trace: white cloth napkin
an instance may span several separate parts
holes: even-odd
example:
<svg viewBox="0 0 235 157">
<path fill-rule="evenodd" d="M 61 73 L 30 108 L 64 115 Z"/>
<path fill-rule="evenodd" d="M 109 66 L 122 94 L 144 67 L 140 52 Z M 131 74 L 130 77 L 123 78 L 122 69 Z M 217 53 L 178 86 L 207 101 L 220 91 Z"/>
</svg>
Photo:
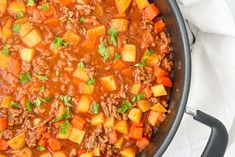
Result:
<svg viewBox="0 0 235 157">
<path fill-rule="evenodd" d="M 195 109 L 198 109 L 207 113 L 221 120 L 225 125 L 229 133 L 229 142 L 225 157 L 235 157 L 235 20 L 230 10 L 235 10 L 235 5 L 234 0 L 177 0 L 184 17 L 187 21 L 192 50 L 192 73 L 191 88 L 187 105 Z M 191 116 L 185 115 L 178 130 L 175 137 L 163 156 L 164 157 L 199 157 L 203 151 L 208 139 L 210 132 L 209 128 L 193 120 Z M 192 43 L 193 35 L 196 39 L 195 43 Z"/>
</svg>

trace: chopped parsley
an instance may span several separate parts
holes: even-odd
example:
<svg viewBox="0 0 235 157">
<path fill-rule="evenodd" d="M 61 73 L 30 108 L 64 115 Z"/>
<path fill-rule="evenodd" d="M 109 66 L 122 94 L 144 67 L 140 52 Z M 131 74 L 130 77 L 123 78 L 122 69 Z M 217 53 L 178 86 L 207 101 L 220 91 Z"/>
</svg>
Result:
<svg viewBox="0 0 235 157">
<path fill-rule="evenodd" d="M 10 106 L 17 108 L 19 107 L 19 104 L 17 102 L 13 101 L 11 101 Z"/>
<path fill-rule="evenodd" d="M 154 52 L 148 49 L 146 49 L 146 54 L 147 56 L 151 56 Z"/>
<path fill-rule="evenodd" d="M 53 48 L 58 48 L 62 46 L 66 46 L 69 44 L 62 39 L 64 38 L 56 37 L 55 38 L 53 41 Z"/>
<path fill-rule="evenodd" d="M 109 56 L 110 56 L 109 51 L 107 47 L 107 43 L 104 41 L 98 45 L 98 51 L 101 56 L 102 56 L 104 61 L 106 62 L 108 60 Z"/>
<path fill-rule="evenodd" d="M 48 79 L 48 77 L 44 75 L 40 74 L 38 74 L 36 75 L 39 80 L 42 81 L 47 81 Z"/>
<path fill-rule="evenodd" d="M 84 22 L 85 21 L 85 17 L 83 16 L 81 16 L 79 20 L 80 22 Z"/>
<path fill-rule="evenodd" d="M 22 19 L 24 16 L 24 15 L 23 11 L 19 11 L 16 15 L 17 20 L 18 19 Z"/>
<path fill-rule="evenodd" d="M 114 63 L 115 62 L 122 56 L 121 53 L 117 52 L 119 53 L 115 53 L 114 59 Z"/>
<path fill-rule="evenodd" d="M 34 0 L 26 0 L 27 6 L 33 6 L 34 4 Z"/>
<path fill-rule="evenodd" d="M 30 81 L 31 80 L 31 76 L 29 72 L 23 72 L 25 73 L 21 73 L 20 76 L 20 81 L 23 85 L 24 84 Z"/>
<path fill-rule="evenodd" d="M 142 93 L 138 94 L 136 96 L 132 98 L 132 102 L 135 103 L 145 98 L 144 94 Z"/>
<path fill-rule="evenodd" d="M 121 107 L 116 110 L 120 113 L 124 113 L 128 111 L 132 106 L 130 102 L 127 100 L 126 100 L 122 103 Z"/>
<path fill-rule="evenodd" d="M 84 69 L 85 69 L 85 63 L 82 61 L 80 61 L 78 65 L 79 68 Z"/>
<path fill-rule="evenodd" d="M 42 5 L 40 9 L 43 11 L 45 11 L 49 9 L 49 7 L 48 3 L 46 3 Z"/>
<path fill-rule="evenodd" d="M 40 151 L 45 151 L 47 149 L 43 146 L 38 145 L 37 149 Z"/>
<path fill-rule="evenodd" d="M 61 132 L 59 133 L 64 135 L 67 134 L 70 126 L 70 124 L 68 120 L 65 120 L 65 122 L 61 124 L 57 124 L 60 126 L 59 132 Z"/>
<path fill-rule="evenodd" d="M 26 107 L 28 112 L 32 112 L 33 110 L 33 103 L 31 101 L 27 100 L 26 103 Z"/>
<path fill-rule="evenodd" d="M 10 52 L 9 50 L 11 47 L 11 45 L 7 44 L 5 44 L 2 50 L 2 54 L 5 56 L 9 56 Z"/>
<path fill-rule="evenodd" d="M 91 85 L 95 83 L 96 81 L 95 77 L 93 75 L 92 78 L 90 80 L 86 81 L 87 86 L 88 85 Z"/>
<path fill-rule="evenodd" d="M 113 27 L 111 27 L 108 31 L 108 32 L 110 36 L 110 41 L 116 48 L 117 46 L 117 41 L 118 31 Z"/>
<path fill-rule="evenodd" d="M 138 67 L 142 67 L 146 65 L 147 59 L 148 58 L 144 57 L 143 58 L 140 63 L 135 64 L 134 66 Z"/>
<path fill-rule="evenodd" d="M 93 112 L 91 113 L 97 114 L 99 111 L 99 104 L 95 101 L 94 100 L 92 107 L 91 111 Z"/>
<path fill-rule="evenodd" d="M 69 102 L 71 99 L 71 97 L 67 95 L 63 96 L 64 95 L 60 95 L 60 100 L 64 102 L 65 105 L 71 107 L 72 106 L 70 102 Z"/>
<path fill-rule="evenodd" d="M 12 29 L 14 30 L 12 31 L 16 33 L 19 32 L 21 26 L 18 24 L 14 24 Z"/>
<path fill-rule="evenodd" d="M 45 89 L 45 87 L 43 85 L 40 89 L 39 95 L 42 95 Z"/>
<path fill-rule="evenodd" d="M 51 97 L 49 97 L 43 98 L 39 97 L 35 100 L 34 101 L 33 103 L 37 106 L 39 107 L 43 104 L 41 103 L 46 103 L 50 101 L 51 99 Z"/>
</svg>

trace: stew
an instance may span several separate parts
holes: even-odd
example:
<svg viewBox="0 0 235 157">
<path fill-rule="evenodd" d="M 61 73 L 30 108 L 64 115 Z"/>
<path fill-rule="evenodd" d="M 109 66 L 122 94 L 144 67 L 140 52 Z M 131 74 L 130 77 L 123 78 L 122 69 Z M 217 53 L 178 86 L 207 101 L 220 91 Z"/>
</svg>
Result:
<svg viewBox="0 0 235 157">
<path fill-rule="evenodd" d="M 71 157 L 114 156 L 133 157 L 150 143 L 152 133 L 164 120 L 170 112 L 168 105 L 170 90 L 172 86 L 171 74 L 173 65 L 171 54 L 170 40 L 166 31 L 164 20 L 161 18 L 159 8 L 153 3 L 151 4 L 146 0 L 9 0 L 0 0 L 0 7 L 0 146 L 0 156 L 29 157 L 33 156 L 46 157 Z"/>
</svg>

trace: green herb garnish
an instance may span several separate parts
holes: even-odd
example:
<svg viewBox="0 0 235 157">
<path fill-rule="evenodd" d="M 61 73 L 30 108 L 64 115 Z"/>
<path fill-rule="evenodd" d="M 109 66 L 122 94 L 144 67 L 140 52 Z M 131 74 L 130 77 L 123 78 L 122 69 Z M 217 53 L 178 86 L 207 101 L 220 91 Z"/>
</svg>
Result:
<svg viewBox="0 0 235 157">
<path fill-rule="evenodd" d="M 43 11 L 45 11 L 49 9 L 49 7 L 48 3 L 46 3 L 42 5 L 40 9 Z"/>
<path fill-rule="evenodd" d="M 17 33 L 18 32 L 19 32 L 21 26 L 18 24 L 14 24 L 13 27 L 13 32 Z"/>
<path fill-rule="evenodd" d="M 43 93 L 45 89 L 45 87 L 43 85 L 40 89 L 39 95 L 41 96 Z"/>
<path fill-rule="evenodd" d="M 2 54 L 5 56 L 9 56 L 10 52 L 9 50 L 11 47 L 11 45 L 7 44 L 5 44 L 2 50 Z"/>
<path fill-rule="evenodd" d="M 91 85 L 95 83 L 96 81 L 95 77 L 93 75 L 92 78 L 90 80 L 86 81 L 87 86 L 88 85 Z"/>
<path fill-rule="evenodd" d="M 154 52 L 148 49 L 146 49 L 146 54 L 147 56 L 151 56 Z"/>
<path fill-rule="evenodd" d="M 85 21 L 85 17 L 81 16 L 79 20 L 80 22 L 84 22 Z"/>
<path fill-rule="evenodd" d="M 30 73 L 28 72 L 23 72 L 25 73 L 21 73 L 20 76 L 20 81 L 23 85 L 24 84 L 30 81 L 31 79 Z"/>
<path fill-rule="evenodd" d="M 111 27 L 108 31 L 108 32 L 110 36 L 110 41 L 116 48 L 117 46 L 117 41 L 118 31 L 113 27 Z"/>
<path fill-rule="evenodd" d="M 106 62 L 108 60 L 109 56 L 110 56 L 109 51 L 107 47 L 107 45 L 105 41 L 101 42 L 98 46 L 98 51 L 101 56 L 102 56 L 104 61 Z"/>
<path fill-rule="evenodd" d="M 80 61 L 78 65 L 79 68 L 84 69 L 85 69 L 85 63 L 82 61 Z"/>
<path fill-rule="evenodd" d="M 92 107 L 91 111 L 93 112 L 91 113 L 97 114 L 99 111 L 99 104 L 95 101 L 94 100 Z"/>
<path fill-rule="evenodd" d="M 48 79 L 48 77 L 44 75 L 40 74 L 38 74 L 36 75 L 39 80 L 42 81 L 47 81 Z"/>
<path fill-rule="evenodd" d="M 122 56 L 121 53 L 117 52 L 119 53 L 115 53 L 114 59 L 114 63 L 115 62 Z"/>
<path fill-rule="evenodd" d="M 132 98 L 132 102 L 135 103 L 145 98 L 144 94 L 142 93 L 138 94 L 136 96 Z"/>
<path fill-rule="evenodd" d="M 71 99 L 71 97 L 67 95 L 66 96 L 60 95 L 60 100 L 64 102 L 65 105 L 71 107 L 72 106 L 70 102 L 69 102 Z"/>
<path fill-rule="evenodd" d="M 34 4 L 34 0 L 26 0 L 27 6 L 33 6 Z"/>
<path fill-rule="evenodd" d="M 128 111 L 126 110 L 128 110 L 132 107 L 131 103 L 127 100 L 125 100 L 122 104 L 120 108 L 119 108 L 116 110 L 120 113 L 124 113 Z"/>
<path fill-rule="evenodd" d="M 32 112 L 33 111 L 32 107 L 33 109 L 33 103 L 31 101 L 27 100 L 26 103 L 26 107 L 28 112 Z"/>
<path fill-rule="evenodd" d="M 58 48 L 62 46 L 66 46 L 69 44 L 62 39 L 64 38 L 56 37 L 55 38 L 53 41 L 53 48 Z"/>
<path fill-rule="evenodd" d="M 19 11 L 16 15 L 17 20 L 18 19 L 22 19 L 24 16 L 24 15 L 23 11 Z"/>
<path fill-rule="evenodd" d="M 13 107 L 18 108 L 19 106 L 19 104 L 17 102 L 13 101 L 11 101 L 10 105 Z"/>
<path fill-rule="evenodd" d="M 70 126 L 70 124 L 68 120 L 65 120 L 65 122 L 61 124 L 57 124 L 60 126 L 59 132 L 64 135 L 67 134 Z"/>
<path fill-rule="evenodd" d="M 43 146 L 38 145 L 37 149 L 40 151 L 45 151 L 47 149 Z"/>
<path fill-rule="evenodd" d="M 142 67 L 146 65 L 147 59 L 145 56 L 141 61 L 141 62 L 134 65 L 134 66 L 138 67 Z"/>
</svg>

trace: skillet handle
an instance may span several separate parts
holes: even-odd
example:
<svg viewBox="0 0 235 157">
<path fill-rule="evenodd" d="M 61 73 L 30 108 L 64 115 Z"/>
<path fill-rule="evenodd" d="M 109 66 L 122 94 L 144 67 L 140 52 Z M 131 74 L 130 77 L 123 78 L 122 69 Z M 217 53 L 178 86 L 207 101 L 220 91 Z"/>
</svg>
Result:
<svg viewBox="0 0 235 157">
<path fill-rule="evenodd" d="M 185 112 L 193 116 L 194 120 L 195 120 L 204 124 L 211 128 L 211 133 L 205 149 L 204 150 L 201 156 L 204 157 L 223 157 L 226 150 L 227 145 L 228 141 L 228 134 L 226 129 L 224 125 L 217 119 L 199 110 L 193 112 L 193 110 L 188 108 L 189 109 Z"/>
</svg>

